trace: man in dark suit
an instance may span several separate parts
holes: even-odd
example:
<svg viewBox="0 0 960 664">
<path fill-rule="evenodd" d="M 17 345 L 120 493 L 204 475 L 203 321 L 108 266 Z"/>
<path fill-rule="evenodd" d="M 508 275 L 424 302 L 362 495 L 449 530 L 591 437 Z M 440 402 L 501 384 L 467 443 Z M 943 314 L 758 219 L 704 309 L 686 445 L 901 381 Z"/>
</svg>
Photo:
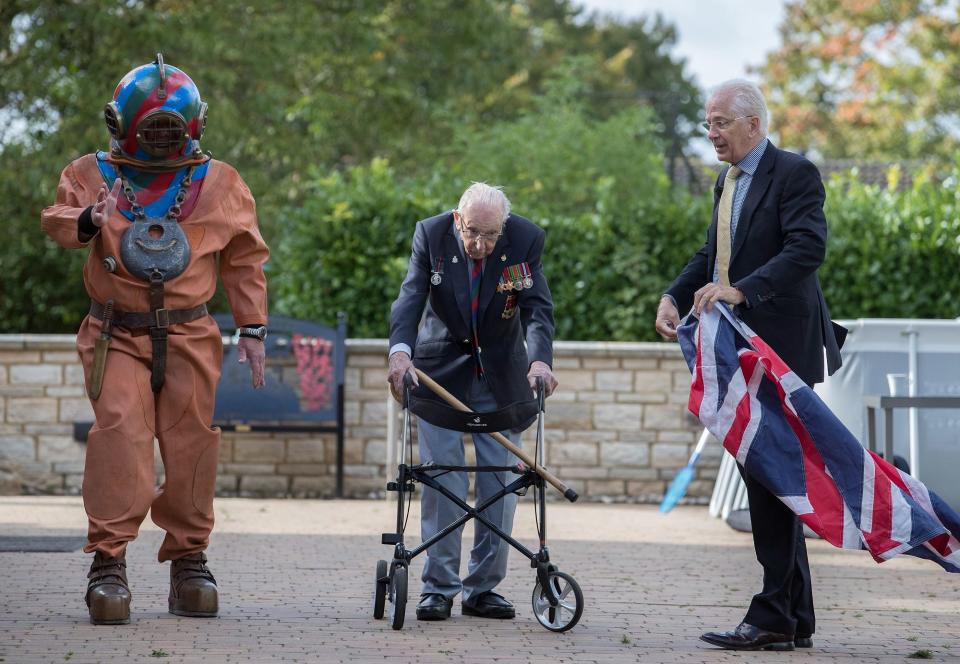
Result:
<svg viewBox="0 0 960 664">
<path fill-rule="evenodd" d="M 403 392 L 404 375 L 412 376 L 416 397 L 437 398 L 430 391 L 419 387 L 412 362 L 477 413 L 495 410 L 529 398 L 537 377 L 543 378 L 547 396 L 557 385 L 551 370 L 554 326 L 551 295 L 540 264 L 546 233 L 527 219 L 510 213 L 510 202 L 500 189 L 476 182 L 463 193 L 457 209 L 417 222 L 408 271 L 391 311 L 389 380 L 396 394 Z M 477 521 L 467 577 L 459 579 L 461 527 L 429 548 L 422 575 L 423 589 L 416 613 L 419 620 L 443 620 L 450 616 L 454 596 L 463 591 L 462 613 L 489 618 L 514 618 L 513 604 L 493 591 L 506 574 L 509 545 Z M 420 461 L 455 466 L 464 466 L 463 434 L 418 419 Z M 461 515 L 458 507 L 434 490 L 424 486 L 421 508 L 422 539 L 427 540 Z M 510 454 L 488 434 L 473 434 L 478 466 L 508 466 L 515 462 Z M 483 511 L 484 515 L 510 534 L 517 497 L 511 494 Z M 476 500 L 478 505 L 503 487 L 507 474 L 486 472 L 476 475 Z M 437 479 L 461 499 L 466 499 L 468 480 L 465 472 L 450 472 Z M 519 445 L 520 431 L 502 432 Z"/>
<path fill-rule="evenodd" d="M 824 347 L 830 374 L 841 365 L 838 343 L 816 272 L 825 257 L 827 226 L 823 210 L 825 194 L 818 169 L 803 157 L 777 148 L 767 139 L 767 106 L 758 87 L 742 79 L 722 83 L 707 102 L 705 127 L 719 159 L 732 165 L 717 178 L 713 216 L 705 244 L 691 259 L 661 299 L 655 327 L 665 339 L 674 340 L 681 312 L 709 310 L 718 302 L 724 302 L 781 356 L 798 376 L 811 385 L 824 379 Z M 734 631 L 703 634 L 702 640 L 727 649 L 789 649 L 811 646 L 815 623 L 809 566 L 800 521 L 788 507 L 741 469 L 748 491 L 755 550 L 764 572 L 762 591 L 755 595 L 742 623 Z"/>
</svg>

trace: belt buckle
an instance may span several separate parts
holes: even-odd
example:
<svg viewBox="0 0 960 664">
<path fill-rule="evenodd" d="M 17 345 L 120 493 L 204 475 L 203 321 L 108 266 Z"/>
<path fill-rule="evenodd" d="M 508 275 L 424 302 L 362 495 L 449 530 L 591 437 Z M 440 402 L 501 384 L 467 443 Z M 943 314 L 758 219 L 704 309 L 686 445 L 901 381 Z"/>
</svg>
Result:
<svg viewBox="0 0 960 664">
<path fill-rule="evenodd" d="M 169 310 L 165 308 L 159 308 L 154 311 L 154 327 L 162 329 L 169 327 Z"/>
</svg>

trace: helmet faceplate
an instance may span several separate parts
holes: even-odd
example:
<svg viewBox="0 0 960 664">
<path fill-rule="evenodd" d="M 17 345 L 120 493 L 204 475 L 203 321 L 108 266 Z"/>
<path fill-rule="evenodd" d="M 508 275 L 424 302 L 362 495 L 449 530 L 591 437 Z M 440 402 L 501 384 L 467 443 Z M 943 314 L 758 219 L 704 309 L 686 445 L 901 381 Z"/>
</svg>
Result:
<svg viewBox="0 0 960 664">
<path fill-rule="evenodd" d="M 197 87 L 187 74 L 175 67 L 163 64 L 162 58 L 158 57 L 158 62 L 141 66 L 129 72 L 118 84 L 111 102 L 104 108 L 105 120 L 112 137 L 112 152 L 121 152 L 122 156 L 144 162 L 175 163 L 199 151 L 199 142 L 205 127 L 207 105 L 201 101 Z"/>
</svg>

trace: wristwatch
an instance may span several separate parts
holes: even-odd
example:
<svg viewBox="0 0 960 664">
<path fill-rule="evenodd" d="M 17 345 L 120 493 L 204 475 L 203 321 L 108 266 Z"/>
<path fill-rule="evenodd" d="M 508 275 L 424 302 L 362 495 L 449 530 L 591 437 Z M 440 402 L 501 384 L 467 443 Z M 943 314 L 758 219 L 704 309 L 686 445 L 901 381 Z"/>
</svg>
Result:
<svg viewBox="0 0 960 664">
<path fill-rule="evenodd" d="M 261 341 L 263 341 L 267 335 L 267 330 L 266 326 L 259 326 L 257 327 L 240 327 L 237 331 L 238 336 L 243 337 L 255 338 Z"/>
</svg>

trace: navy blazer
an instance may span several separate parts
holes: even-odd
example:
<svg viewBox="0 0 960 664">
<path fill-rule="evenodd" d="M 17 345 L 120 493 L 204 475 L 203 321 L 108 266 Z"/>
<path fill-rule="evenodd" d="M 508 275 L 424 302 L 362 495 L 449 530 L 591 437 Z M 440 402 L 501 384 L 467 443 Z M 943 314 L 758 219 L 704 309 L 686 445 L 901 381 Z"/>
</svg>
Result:
<svg viewBox="0 0 960 664">
<path fill-rule="evenodd" d="M 478 311 L 478 334 L 485 379 L 500 408 L 532 397 L 526 376 L 531 363 L 538 360 L 552 366 L 552 349 L 554 330 L 553 305 L 550 291 L 543 272 L 541 259 L 545 238 L 545 232 L 523 216 L 510 214 L 504 225 L 503 233 L 486 262 L 481 284 Z M 390 347 L 402 342 L 412 347 L 414 365 L 429 375 L 464 403 L 477 370 L 471 343 L 472 331 L 469 276 L 462 243 L 455 232 L 453 215 L 450 211 L 418 222 L 414 234 L 408 271 L 390 314 Z M 505 268 L 528 263 L 533 282 L 530 288 L 499 292 L 497 286 Z M 422 386 L 414 394 L 419 397 L 437 399 L 428 389 Z M 440 275 L 440 284 L 432 283 L 434 272 Z"/>
<path fill-rule="evenodd" d="M 823 349 L 826 348 L 829 373 L 833 373 L 841 364 L 839 348 L 846 330 L 833 324 L 816 273 L 826 256 L 827 224 L 823 209 L 825 193 L 820 174 L 816 167 L 802 156 L 776 148 L 771 141 L 762 155 L 743 204 L 731 250 L 729 273 L 731 284 L 744 293 L 747 302 L 737 307 L 736 314 L 774 349 L 793 371 L 809 385 L 824 379 Z M 682 317 L 692 307 L 694 292 L 712 281 L 716 258 L 718 206 L 727 169 L 719 175 L 715 188 L 713 217 L 704 246 L 694 255 L 667 291 L 675 300 Z"/>
</svg>

